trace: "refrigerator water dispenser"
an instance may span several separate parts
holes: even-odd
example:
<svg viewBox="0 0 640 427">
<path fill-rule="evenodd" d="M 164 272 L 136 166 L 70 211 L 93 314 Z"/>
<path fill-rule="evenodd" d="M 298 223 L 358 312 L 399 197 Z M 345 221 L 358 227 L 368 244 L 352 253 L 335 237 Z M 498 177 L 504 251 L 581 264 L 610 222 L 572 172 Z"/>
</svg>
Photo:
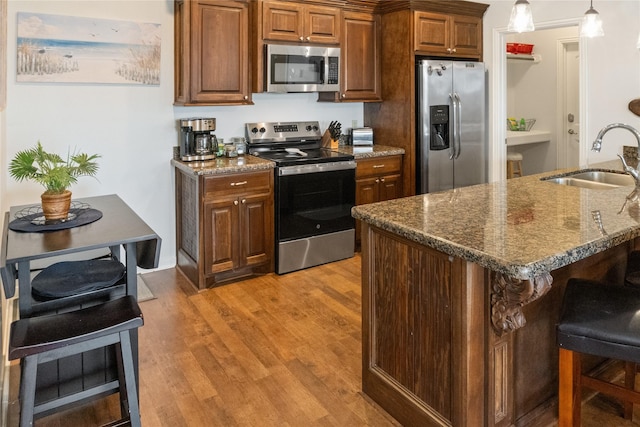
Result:
<svg viewBox="0 0 640 427">
<path fill-rule="evenodd" d="M 430 121 L 431 125 L 430 134 L 430 150 L 442 150 L 449 149 L 450 145 L 449 136 L 449 105 L 435 105 L 430 107 Z"/>
</svg>

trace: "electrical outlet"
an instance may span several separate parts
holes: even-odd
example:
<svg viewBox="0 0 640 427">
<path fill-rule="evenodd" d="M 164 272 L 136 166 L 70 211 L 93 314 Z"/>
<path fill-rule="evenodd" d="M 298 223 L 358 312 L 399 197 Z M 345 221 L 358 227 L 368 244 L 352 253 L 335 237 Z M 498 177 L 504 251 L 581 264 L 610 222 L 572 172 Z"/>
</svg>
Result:
<svg viewBox="0 0 640 427">
<path fill-rule="evenodd" d="M 358 127 L 358 121 L 356 120 L 352 120 L 352 128 L 354 128 L 354 129 Z"/>
</svg>

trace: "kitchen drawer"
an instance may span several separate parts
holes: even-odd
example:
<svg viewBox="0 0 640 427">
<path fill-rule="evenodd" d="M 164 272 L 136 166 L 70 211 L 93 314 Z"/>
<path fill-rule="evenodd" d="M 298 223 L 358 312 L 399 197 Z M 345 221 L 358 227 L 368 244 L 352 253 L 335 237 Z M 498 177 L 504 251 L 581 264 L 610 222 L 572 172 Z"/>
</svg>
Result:
<svg viewBox="0 0 640 427">
<path fill-rule="evenodd" d="M 402 162 L 402 158 L 399 154 L 393 156 L 386 156 L 373 158 L 361 159 L 357 159 L 356 178 L 358 178 L 375 175 L 384 175 L 392 173 L 400 173 Z"/>
<path fill-rule="evenodd" d="M 271 192 L 273 170 L 266 170 L 257 172 L 224 175 L 204 177 L 204 198 L 217 197 L 224 195 L 254 193 Z"/>
</svg>

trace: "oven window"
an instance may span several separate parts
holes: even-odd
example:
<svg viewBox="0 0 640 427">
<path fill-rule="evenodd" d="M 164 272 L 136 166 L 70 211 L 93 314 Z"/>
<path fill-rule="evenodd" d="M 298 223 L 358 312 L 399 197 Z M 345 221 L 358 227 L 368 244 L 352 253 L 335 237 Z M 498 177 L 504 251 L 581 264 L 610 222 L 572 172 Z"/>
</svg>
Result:
<svg viewBox="0 0 640 427">
<path fill-rule="evenodd" d="M 354 228 L 354 220 L 351 216 L 351 210 L 355 202 L 355 169 L 348 170 L 306 174 L 278 177 L 276 185 L 276 237 L 279 242 L 329 233 Z"/>
<path fill-rule="evenodd" d="M 313 56 L 307 57 L 300 55 L 287 55 L 271 54 L 271 84 L 318 84 L 324 82 L 323 69 L 324 57 L 320 56 Z"/>
</svg>

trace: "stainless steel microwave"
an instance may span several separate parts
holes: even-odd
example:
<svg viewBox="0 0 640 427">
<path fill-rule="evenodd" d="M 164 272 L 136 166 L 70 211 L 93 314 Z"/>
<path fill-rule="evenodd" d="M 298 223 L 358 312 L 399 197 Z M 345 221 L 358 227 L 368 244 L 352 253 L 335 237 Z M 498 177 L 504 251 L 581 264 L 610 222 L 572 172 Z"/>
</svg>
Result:
<svg viewBox="0 0 640 427">
<path fill-rule="evenodd" d="M 288 92 L 335 92 L 340 90 L 340 48 L 302 45 L 283 45 L 267 44 L 266 49 L 266 91 L 283 93 Z"/>
</svg>

